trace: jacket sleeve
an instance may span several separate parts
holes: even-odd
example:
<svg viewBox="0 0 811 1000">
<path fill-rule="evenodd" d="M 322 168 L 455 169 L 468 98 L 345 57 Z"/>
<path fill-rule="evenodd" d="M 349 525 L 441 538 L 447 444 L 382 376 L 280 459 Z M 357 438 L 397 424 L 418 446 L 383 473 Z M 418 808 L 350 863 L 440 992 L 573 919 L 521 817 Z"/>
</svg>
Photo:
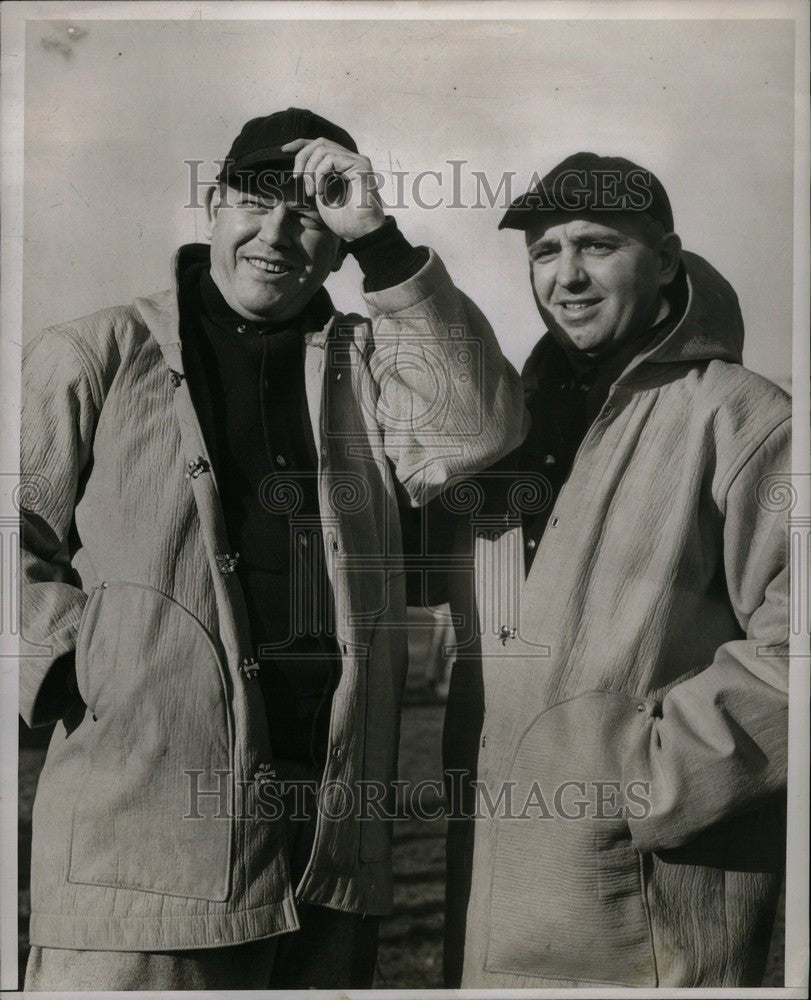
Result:
<svg viewBox="0 0 811 1000">
<path fill-rule="evenodd" d="M 528 428 L 520 377 L 503 356 L 490 325 L 475 305 L 454 287 L 440 259 L 431 250 L 428 260 L 418 273 L 400 285 L 364 295 L 372 321 L 373 345 L 369 364 L 377 393 L 373 402 L 377 422 L 383 430 L 386 452 L 394 465 L 397 478 L 406 489 L 412 505 L 419 506 L 436 496 L 451 477 L 480 470 L 521 444 Z"/>
<path fill-rule="evenodd" d="M 789 423 L 786 419 L 759 444 L 734 476 L 726 492 L 723 536 L 726 579 L 729 598 L 746 637 L 721 645 L 709 667 L 670 688 L 650 720 L 642 745 L 627 764 L 628 774 L 649 782 L 649 815 L 628 821 L 637 850 L 648 852 L 680 846 L 717 821 L 757 808 L 771 795 L 785 787 L 787 768 L 788 671 L 788 638 L 789 626 L 786 510 L 775 510 L 764 490 L 768 477 L 791 469 Z"/>
<path fill-rule="evenodd" d="M 98 405 L 94 383 L 74 342 L 52 329 L 39 335 L 23 353 L 21 435 L 21 584 L 20 715 L 29 726 L 43 725 L 60 718 L 73 696 L 70 686 L 70 669 L 78 628 L 86 598 L 70 565 L 68 546 L 80 476 L 89 463 Z"/>
</svg>

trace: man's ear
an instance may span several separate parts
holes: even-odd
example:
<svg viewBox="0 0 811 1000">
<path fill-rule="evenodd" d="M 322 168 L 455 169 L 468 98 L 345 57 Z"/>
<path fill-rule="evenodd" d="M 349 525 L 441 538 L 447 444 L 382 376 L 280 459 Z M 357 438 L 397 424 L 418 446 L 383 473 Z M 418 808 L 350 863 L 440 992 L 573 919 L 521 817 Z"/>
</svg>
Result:
<svg viewBox="0 0 811 1000">
<path fill-rule="evenodd" d="M 212 236 L 214 226 L 220 206 L 221 198 L 219 188 L 213 184 L 206 191 L 204 198 L 204 206 L 206 214 L 206 224 L 205 235 L 210 240 Z"/>
<path fill-rule="evenodd" d="M 660 246 L 660 286 L 664 287 L 672 282 L 678 270 L 681 260 L 682 245 L 678 235 L 674 233 L 667 233 L 662 238 Z"/>
</svg>

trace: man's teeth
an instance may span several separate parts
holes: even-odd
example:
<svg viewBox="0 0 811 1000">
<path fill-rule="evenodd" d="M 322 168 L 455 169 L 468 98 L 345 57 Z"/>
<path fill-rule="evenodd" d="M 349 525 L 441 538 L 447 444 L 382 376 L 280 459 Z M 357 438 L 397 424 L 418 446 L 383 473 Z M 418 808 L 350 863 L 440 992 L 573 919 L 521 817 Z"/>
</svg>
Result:
<svg viewBox="0 0 811 1000">
<path fill-rule="evenodd" d="M 271 273 L 278 274 L 287 273 L 290 269 L 287 265 L 276 263 L 271 263 L 262 259 L 256 258 L 248 258 L 249 263 L 259 269 Z"/>
<path fill-rule="evenodd" d="M 580 311 L 589 307 L 594 304 L 590 302 L 585 302 L 583 303 L 564 303 L 564 308 L 570 311 Z"/>
</svg>

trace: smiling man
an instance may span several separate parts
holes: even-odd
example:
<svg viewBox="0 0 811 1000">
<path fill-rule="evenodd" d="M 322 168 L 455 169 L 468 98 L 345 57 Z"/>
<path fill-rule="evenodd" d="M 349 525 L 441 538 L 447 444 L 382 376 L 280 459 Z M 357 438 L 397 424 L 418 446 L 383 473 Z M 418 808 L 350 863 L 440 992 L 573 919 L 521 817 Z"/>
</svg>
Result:
<svg viewBox="0 0 811 1000">
<path fill-rule="evenodd" d="M 532 291 L 547 332 L 533 348 L 523 374 L 532 427 L 520 449 L 475 479 L 477 508 L 461 535 L 477 568 L 473 578 L 457 572 L 452 608 L 464 623 L 448 701 L 443 748 L 454 815 L 449 824 L 446 923 L 446 985 L 481 988 L 634 986 L 719 987 L 757 985 L 762 975 L 784 865 L 788 635 L 786 522 L 769 498 L 769 485 L 790 471 L 789 400 L 778 387 L 742 367 L 743 323 L 734 290 L 706 261 L 681 249 L 666 191 L 651 173 L 625 159 L 581 152 L 563 161 L 510 207 L 500 226 L 524 232 Z"/>
<path fill-rule="evenodd" d="M 174 262 L 175 289 L 46 330 L 29 346 L 24 358 L 22 435 L 24 603 L 20 709 L 28 725 L 56 724 L 34 805 L 28 990 L 200 990 L 370 987 L 374 976 L 378 917 L 392 907 L 391 835 L 382 809 L 363 808 L 363 793 L 384 805 L 396 774 L 400 703 L 407 666 L 404 587 L 396 497 L 423 505 L 455 474 L 487 465 L 521 441 L 521 387 L 482 315 L 454 286 L 434 252 L 410 246 L 374 196 L 371 165 L 342 128 L 309 111 L 293 108 L 246 123 L 206 200 L 212 245 L 182 246 Z M 369 318 L 337 313 L 322 285 L 349 252 L 362 268 Z"/>
<path fill-rule="evenodd" d="M 680 241 L 675 234 L 657 232 L 654 224 L 619 213 L 604 212 L 571 221 L 565 214 L 529 224 L 526 236 L 536 303 L 551 333 L 576 366 L 581 368 L 593 366 L 596 361 L 637 350 L 648 337 L 651 327 L 668 315 L 669 306 L 661 291 L 673 281 L 680 258 Z"/>
</svg>

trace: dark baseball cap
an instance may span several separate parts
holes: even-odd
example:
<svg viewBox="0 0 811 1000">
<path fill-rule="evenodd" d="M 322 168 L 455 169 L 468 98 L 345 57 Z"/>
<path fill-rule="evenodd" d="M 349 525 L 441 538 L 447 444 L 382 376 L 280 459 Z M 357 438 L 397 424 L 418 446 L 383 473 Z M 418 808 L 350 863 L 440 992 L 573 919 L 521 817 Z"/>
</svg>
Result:
<svg viewBox="0 0 811 1000">
<path fill-rule="evenodd" d="M 605 211 L 643 213 L 660 223 L 668 233 L 673 231 L 674 223 L 670 202 L 664 187 L 652 172 L 625 158 L 602 156 L 589 152 L 579 152 L 568 157 L 551 170 L 525 194 L 513 201 L 499 225 L 499 229 L 509 228 L 523 230 L 545 213 L 558 212 L 594 212 Z"/>
<path fill-rule="evenodd" d="M 333 141 L 354 152 L 358 152 L 355 142 L 344 129 L 307 109 L 289 108 L 287 110 L 252 119 L 245 124 L 233 143 L 217 180 L 224 181 L 242 172 L 248 172 L 261 168 L 274 168 L 281 171 L 293 169 L 295 154 L 283 151 L 282 146 L 296 139 L 316 139 L 321 137 Z"/>
</svg>

